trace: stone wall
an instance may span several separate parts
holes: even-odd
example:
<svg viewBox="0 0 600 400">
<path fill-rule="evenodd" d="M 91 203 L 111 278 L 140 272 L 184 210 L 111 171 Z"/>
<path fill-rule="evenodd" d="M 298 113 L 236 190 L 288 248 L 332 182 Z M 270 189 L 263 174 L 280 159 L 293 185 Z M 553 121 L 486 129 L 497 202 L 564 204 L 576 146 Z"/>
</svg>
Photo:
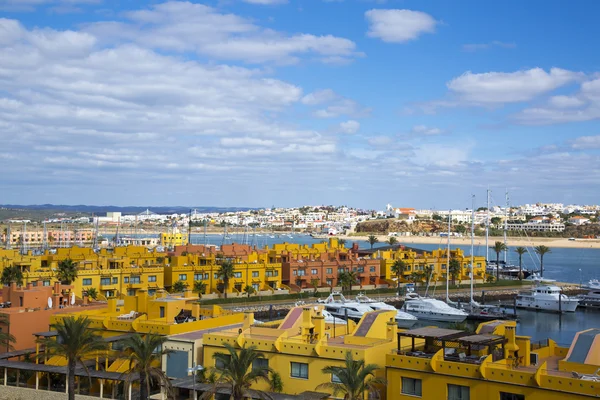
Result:
<svg viewBox="0 0 600 400">
<path fill-rule="evenodd" d="M 67 396 L 66 393 L 22 388 L 10 386 L 0 386 L 0 400 L 37 400 L 41 399 L 48 400 L 65 400 Z M 75 395 L 76 400 L 98 400 L 98 397 L 79 395 Z"/>
</svg>

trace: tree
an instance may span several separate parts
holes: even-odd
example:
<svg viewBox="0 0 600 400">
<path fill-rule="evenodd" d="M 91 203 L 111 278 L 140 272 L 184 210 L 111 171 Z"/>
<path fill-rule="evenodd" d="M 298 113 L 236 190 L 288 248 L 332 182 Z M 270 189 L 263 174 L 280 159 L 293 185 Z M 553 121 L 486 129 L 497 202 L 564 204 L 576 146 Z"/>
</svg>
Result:
<svg viewBox="0 0 600 400">
<path fill-rule="evenodd" d="M 340 247 L 344 248 L 346 243 L 347 243 L 347 240 L 345 239 L 339 239 L 338 242 L 340 246 Z"/>
<path fill-rule="evenodd" d="M 342 287 L 343 290 L 345 288 L 352 292 L 352 288 L 355 283 L 356 283 L 358 275 L 356 271 L 353 271 L 350 270 L 339 273 L 338 278 L 338 282 Z"/>
<path fill-rule="evenodd" d="M 391 272 L 396 276 L 397 284 L 397 295 L 400 296 L 400 280 L 403 275 L 405 271 L 407 266 L 405 262 L 402 260 L 396 260 L 392 265 L 390 268 Z"/>
<path fill-rule="evenodd" d="M 456 232 L 460 234 L 464 234 L 466 231 L 466 227 L 463 225 L 459 225 L 461 224 L 455 226 L 455 228 Z"/>
<path fill-rule="evenodd" d="M 452 285 L 455 285 L 455 281 L 456 277 L 460 275 L 461 269 L 460 261 L 456 258 L 452 258 L 449 263 L 449 267 L 448 271 L 450 275 L 452 281 Z"/>
<path fill-rule="evenodd" d="M 71 317 L 64 317 L 61 321 L 50 325 L 51 329 L 57 332 L 56 337 L 43 337 L 37 340 L 41 344 L 46 348 L 44 356 L 61 356 L 67 359 L 68 400 L 75 400 L 75 372 L 77 363 L 80 363 L 87 370 L 82 360 L 87 356 L 92 356 L 96 352 L 106 350 L 106 342 L 90 328 L 91 321 L 85 317 L 81 316 L 77 318 Z"/>
<path fill-rule="evenodd" d="M 493 250 L 496 254 L 496 281 L 499 281 L 499 261 L 500 253 L 507 250 L 507 246 L 502 242 L 498 241 L 497 240 L 492 248 Z"/>
<path fill-rule="evenodd" d="M 78 274 L 78 268 L 77 264 L 69 258 L 64 259 L 58 262 L 58 269 L 56 273 L 56 278 L 64 284 L 69 285 L 77 278 Z"/>
<path fill-rule="evenodd" d="M 8 351 L 15 349 L 12 344 L 16 342 L 16 338 L 8 332 L 8 329 L 0 329 L 0 346 L 4 348 Z M 9 324 L 8 316 L 5 314 L 0 314 L 0 327 L 5 326 L 7 327 Z"/>
<path fill-rule="evenodd" d="M 98 294 L 97 290 L 95 287 L 91 287 L 87 289 L 86 290 L 88 297 L 92 299 L 93 300 L 97 300 Z"/>
<path fill-rule="evenodd" d="M 319 278 L 312 278 L 310 282 L 314 289 L 315 295 L 317 292 L 317 290 L 319 286 L 319 282 L 320 282 Z"/>
<path fill-rule="evenodd" d="M 375 364 L 365 364 L 364 359 L 354 360 L 351 352 L 347 352 L 343 366 L 327 366 L 322 369 L 322 373 L 337 378 L 337 382 L 327 382 L 317 386 L 315 390 L 324 389 L 332 390 L 333 396 L 337 396 L 342 393 L 344 400 L 363 400 L 365 392 L 372 393 L 378 392 L 377 385 L 386 385 L 386 379 L 375 377 L 375 371 L 380 368 Z"/>
<path fill-rule="evenodd" d="M 371 249 L 373 248 L 374 244 L 378 243 L 379 242 L 378 238 L 374 235 L 369 235 L 367 241 L 370 245 Z"/>
<path fill-rule="evenodd" d="M 430 266 L 425 266 L 424 271 L 426 277 L 426 281 L 427 287 L 429 284 L 432 276 L 433 270 L 434 269 Z"/>
<path fill-rule="evenodd" d="M 172 286 L 172 292 L 177 293 L 183 292 L 186 288 L 187 288 L 188 284 L 182 281 L 178 280 Z"/>
<path fill-rule="evenodd" d="M 270 389 L 272 392 L 279 393 L 283 392 L 284 386 L 281 376 L 278 372 L 274 371 L 271 372 L 270 385 Z"/>
<path fill-rule="evenodd" d="M 233 262 L 228 259 L 223 261 L 219 268 L 217 272 L 217 276 L 223 281 L 224 291 L 224 297 L 227 298 L 227 292 L 229 285 L 229 280 L 234 277 L 235 269 Z"/>
<path fill-rule="evenodd" d="M 544 255 L 551 252 L 551 249 L 544 245 L 539 245 L 534 248 L 535 252 L 539 255 L 540 255 L 540 276 L 543 277 L 543 263 Z"/>
<path fill-rule="evenodd" d="M 195 281 L 193 287 L 193 292 L 195 292 L 199 294 L 200 296 L 205 293 L 207 286 L 207 285 L 205 282 L 201 281 Z"/>
<path fill-rule="evenodd" d="M 393 246 L 397 244 L 398 243 L 398 239 L 396 237 L 392 236 L 387 240 L 387 243 L 391 246 Z"/>
<path fill-rule="evenodd" d="M 155 365 L 159 365 L 163 355 L 170 354 L 172 350 L 163 348 L 163 344 L 168 340 L 168 337 L 149 333 L 143 338 L 138 333 L 123 340 L 123 357 L 128 359 L 129 363 L 129 367 L 126 373 L 128 382 L 135 376 L 139 379 L 140 393 L 139 400 L 147 400 L 153 383 L 157 383 L 168 388 L 166 392 L 170 392 L 170 384 L 168 378 L 161 368 Z"/>
<path fill-rule="evenodd" d="M 248 297 L 249 297 L 256 292 L 253 286 L 249 285 L 246 285 L 244 289 L 244 292 L 246 292 Z"/>
<path fill-rule="evenodd" d="M 23 275 L 21 270 L 18 266 L 14 265 L 5 268 L 2 272 L 0 279 L 3 285 L 10 286 L 11 282 L 16 282 L 18 286 L 21 286 L 23 282 Z"/>
<path fill-rule="evenodd" d="M 519 256 L 519 280 L 522 280 L 523 277 L 522 272 L 522 255 L 526 253 L 527 250 L 523 247 L 517 247 L 515 250 L 515 251 Z"/>
<path fill-rule="evenodd" d="M 502 222 L 502 218 L 498 217 L 492 217 L 490 220 L 491 224 L 497 227 L 498 227 L 501 222 Z"/>
<path fill-rule="evenodd" d="M 224 343 L 227 353 L 217 352 L 212 356 L 218 366 L 215 367 L 216 372 L 220 375 L 214 389 L 227 388 L 231 391 L 231 400 L 244 400 L 248 395 L 248 390 L 252 384 L 261 380 L 270 384 L 269 379 L 269 373 L 274 372 L 270 368 L 253 364 L 255 361 L 264 357 L 263 353 L 257 351 L 256 346 L 243 347 L 238 350 L 228 343 Z M 266 394 L 262 393 L 263 396 L 268 397 Z"/>
</svg>

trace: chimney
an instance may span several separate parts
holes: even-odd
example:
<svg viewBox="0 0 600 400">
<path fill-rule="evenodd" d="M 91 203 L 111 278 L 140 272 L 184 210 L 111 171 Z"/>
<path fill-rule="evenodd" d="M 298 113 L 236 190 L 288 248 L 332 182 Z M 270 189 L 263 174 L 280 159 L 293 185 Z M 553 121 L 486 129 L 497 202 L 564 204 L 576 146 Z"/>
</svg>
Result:
<svg viewBox="0 0 600 400">
<path fill-rule="evenodd" d="M 185 298 L 189 298 L 193 297 L 193 293 L 191 289 L 187 288 L 183 290 L 183 297 Z"/>
<path fill-rule="evenodd" d="M 200 320 L 200 304 L 196 303 L 193 303 L 191 307 L 192 307 L 191 309 L 192 315 L 197 321 Z"/>
<path fill-rule="evenodd" d="M 113 297 L 112 297 L 107 300 L 108 310 L 110 313 L 114 313 L 116 312 L 117 304 L 117 298 Z"/>
<path fill-rule="evenodd" d="M 53 293 L 53 297 L 52 308 L 55 309 L 59 309 L 61 304 L 60 303 L 60 293 Z"/>
<path fill-rule="evenodd" d="M 88 305 L 89 301 L 89 297 L 87 293 L 88 292 L 84 292 L 83 297 L 83 305 Z"/>
<path fill-rule="evenodd" d="M 318 341 L 324 338 L 325 334 L 325 320 L 322 314 L 322 309 L 321 311 L 320 309 L 316 311 L 316 315 L 312 318 L 312 320 L 314 324 L 314 332 Z"/>
<path fill-rule="evenodd" d="M 11 293 L 17 289 L 17 285 L 16 281 L 11 281 L 10 284 Z"/>
<path fill-rule="evenodd" d="M 310 343 L 312 335 L 314 334 L 314 326 L 312 322 L 311 308 L 303 308 L 302 314 L 301 333 L 302 338 L 307 342 Z"/>
<path fill-rule="evenodd" d="M 518 358 L 517 354 L 519 347 L 516 343 L 516 331 L 515 327 L 511 326 L 505 326 L 505 336 L 508 341 L 504 348 L 506 353 L 504 358 Z"/>
<path fill-rule="evenodd" d="M 61 287 L 61 283 L 57 281 L 57 282 L 54 283 L 54 293 L 60 293 L 61 288 L 59 287 Z"/>
<path fill-rule="evenodd" d="M 31 282 L 28 282 L 26 286 L 27 291 L 28 290 L 32 290 L 33 286 Z"/>
<path fill-rule="evenodd" d="M 241 328 L 244 330 L 249 329 L 254 323 L 254 313 L 252 312 L 245 312 L 244 315 L 243 327 Z"/>
<path fill-rule="evenodd" d="M 142 313 L 147 313 L 148 301 L 148 294 L 146 289 L 139 289 L 136 293 L 137 299 L 137 303 L 138 309 L 135 311 Z"/>
<path fill-rule="evenodd" d="M 386 334 L 387 339 L 393 342 L 397 341 L 397 331 L 398 327 L 397 323 L 393 317 L 387 322 L 387 336 Z"/>
</svg>

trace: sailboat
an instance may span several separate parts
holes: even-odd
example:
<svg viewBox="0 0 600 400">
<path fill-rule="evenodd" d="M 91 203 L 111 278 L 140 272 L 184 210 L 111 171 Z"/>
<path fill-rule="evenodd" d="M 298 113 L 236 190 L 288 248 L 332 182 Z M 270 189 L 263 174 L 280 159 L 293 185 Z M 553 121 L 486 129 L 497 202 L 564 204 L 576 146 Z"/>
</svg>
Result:
<svg viewBox="0 0 600 400">
<path fill-rule="evenodd" d="M 474 212 L 475 208 L 475 195 L 472 195 L 472 212 L 471 219 L 472 217 L 471 226 L 471 249 L 470 272 L 470 305 L 471 309 L 478 308 L 482 306 L 473 299 L 474 275 L 474 236 L 475 216 Z"/>
</svg>

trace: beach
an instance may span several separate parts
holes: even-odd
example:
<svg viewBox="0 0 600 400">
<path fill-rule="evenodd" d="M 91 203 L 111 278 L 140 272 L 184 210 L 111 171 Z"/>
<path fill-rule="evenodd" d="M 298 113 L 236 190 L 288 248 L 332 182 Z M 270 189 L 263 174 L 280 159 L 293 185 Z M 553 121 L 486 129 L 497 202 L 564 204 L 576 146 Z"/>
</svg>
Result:
<svg viewBox="0 0 600 400">
<path fill-rule="evenodd" d="M 532 247 L 543 245 L 552 248 L 591 248 L 600 249 L 600 239 L 580 239 L 570 240 L 567 238 L 553 238 L 537 237 L 533 238 L 521 237 L 508 237 L 507 242 L 508 246 L 515 246 Z M 447 237 L 407 236 L 397 236 L 398 242 L 405 245 L 420 244 L 428 244 L 445 246 L 447 242 Z M 467 246 L 471 244 L 471 238 L 467 236 L 459 237 L 452 236 L 450 239 L 451 244 Z M 368 236 L 345 236 L 341 235 L 336 237 L 345 239 L 348 241 L 366 241 Z M 474 246 L 485 246 L 485 237 L 476 236 L 474 240 Z M 491 246 L 497 241 L 504 241 L 504 237 L 488 237 L 488 245 Z M 388 235 L 377 235 L 379 242 L 383 243 L 390 239 Z"/>
</svg>

